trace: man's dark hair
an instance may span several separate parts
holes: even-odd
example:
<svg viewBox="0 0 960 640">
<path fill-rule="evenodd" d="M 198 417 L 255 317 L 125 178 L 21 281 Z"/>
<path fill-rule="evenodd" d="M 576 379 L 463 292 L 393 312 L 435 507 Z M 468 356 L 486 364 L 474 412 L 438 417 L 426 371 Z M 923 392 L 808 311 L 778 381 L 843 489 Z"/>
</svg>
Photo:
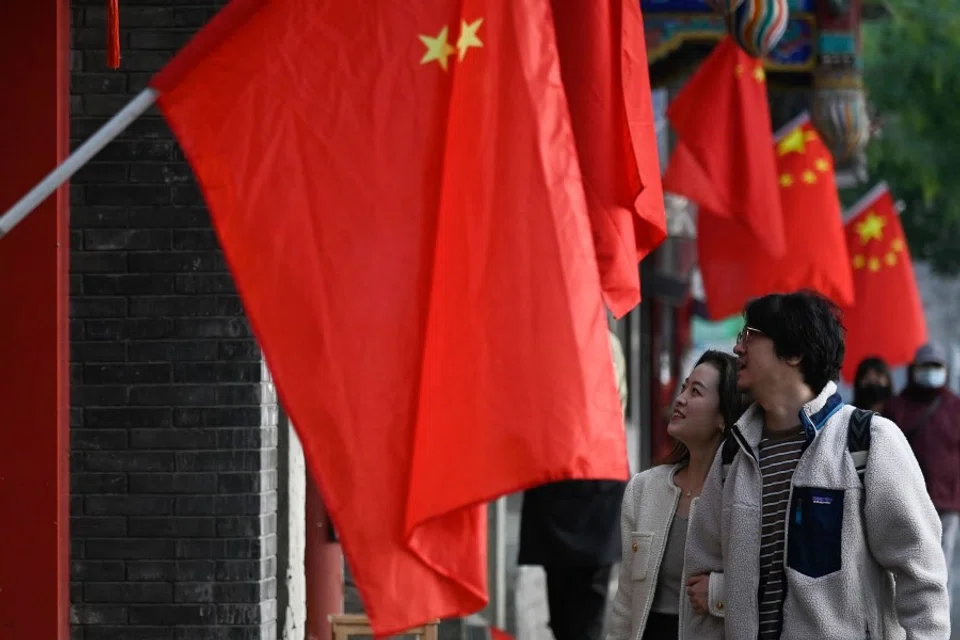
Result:
<svg viewBox="0 0 960 640">
<path fill-rule="evenodd" d="M 838 379 L 844 356 L 844 329 L 839 308 L 832 301 L 813 291 L 804 290 L 793 293 L 767 295 L 750 301 L 744 309 L 744 318 L 747 326 L 759 330 L 773 341 L 777 355 L 781 358 L 801 357 L 800 368 L 804 381 L 815 393 L 819 393 L 827 383 Z"/>
<path fill-rule="evenodd" d="M 748 396 L 737 389 L 737 370 L 736 357 L 730 354 L 714 350 L 706 350 L 693 367 L 705 364 L 712 366 L 718 373 L 718 388 L 719 404 L 718 409 L 724 422 L 723 439 L 727 437 L 729 431 L 751 403 Z M 685 445 L 678 441 L 675 441 L 673 450 L 657 463 L 660 464 L 677 464 L 689 460 L 690 455 Z"/>
</svg>

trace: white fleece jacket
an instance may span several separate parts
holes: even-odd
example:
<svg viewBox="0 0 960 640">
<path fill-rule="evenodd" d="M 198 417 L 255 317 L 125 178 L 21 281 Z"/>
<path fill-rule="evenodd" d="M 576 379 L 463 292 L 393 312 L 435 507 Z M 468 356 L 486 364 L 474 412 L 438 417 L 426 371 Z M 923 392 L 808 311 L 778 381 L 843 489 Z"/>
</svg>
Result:
<svg viewBox="0 0 960 640">
<path fill-rule="evenodd" d="M 875 415 L 871 425 L 871 442 L 862 484 L 847 446 L 848 421 L 853 409 L 842 402 L 832 382 L 801 411 L 800 418 L 809 440 L 795 471 L 790 492 L 784 558 L 787 580 L 781 640 L 862 639 L 950 640 L 950 624 L 946 565 L 940 544 L 940 520 L 928 496 L 917 461 L 900 429 L 887 419 Z M 764 420 L 762 408 L 754 404 L 731 432 L 740 446 L 723 479 L 721 452 L 717 454 L 699 500 L 697 519 L 689 524 L 686 564 L 689 575 L 724 571 L 726 604 L 724 620 L 693 614 L 682 636 L 688 640 L 756 639 L 762 482 L 757 459 Z"/>
<path fill-rule="evenodd" d="M 612 615 L 606 640 L 641 640 L 654 599 L 658 577 L 670 527 L 674 518 L 681 491 L 673 482 L 673 477 L 682 465 L 659 465 L 634 476 L 628 484 L 623 498 L 621 516 L 622 559 L 617 592 L 612 607 Z M 711 613 L 722 617 L 724 605 L 722 601 L 722 575 L 713 574 L 710 581 Z M 684 568 L 679 607 L 679 619 L 681 638 L 692 612 L 684 584 L 689 574 Z M 694 522 L 698 498 L 693 498 L 687 524 Z"/>
</svg>

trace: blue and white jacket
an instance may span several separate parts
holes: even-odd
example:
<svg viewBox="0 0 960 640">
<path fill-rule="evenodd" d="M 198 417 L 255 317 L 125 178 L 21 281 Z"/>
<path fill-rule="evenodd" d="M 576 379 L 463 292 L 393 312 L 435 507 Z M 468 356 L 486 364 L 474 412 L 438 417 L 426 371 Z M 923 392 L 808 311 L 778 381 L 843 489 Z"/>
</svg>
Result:
<svg viewBox="0 0 960 640">
<path fill-rule="evenodd" d="M 875 415 L 871 425 L 871 441 L 862 482 L 847 446 L 848 421 L 853 408 L 843 404 L 834 383 L 829 383 L 816 398 L 804 406 L 799 416 L 809 439 L 793 476 L 787 520 L 784 559 L 786 579 L 782 640 L 870 639 L 950 640 L 950 616 L 947 589 L 947 570 L 941 546 L 941 522 L 928 496 L 918 464 L 901 430 L 893 422 Z M 723 579 L 724 617 L 693 615 L 682 636 L 690 640 L 757 638 L 762 481 L 757 457 L 764 424 L 763 410 L 756 404 L 746 412 L 731 433 L 740 447 L 724 475 L 719 451 L 699 498 L 698 513 L 688 532 L 686 566 L 689 575 L 723 572 Z"/>
</svg>

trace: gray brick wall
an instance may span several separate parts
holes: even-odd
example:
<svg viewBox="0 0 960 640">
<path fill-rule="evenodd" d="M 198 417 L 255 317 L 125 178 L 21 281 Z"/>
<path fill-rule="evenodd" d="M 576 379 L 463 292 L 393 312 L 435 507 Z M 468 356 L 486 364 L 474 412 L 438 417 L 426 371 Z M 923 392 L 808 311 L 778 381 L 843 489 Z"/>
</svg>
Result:
<svg viewBox="0 0 960 640">
<path fill-rule="evenodd" d="M 71 444 L 72 628 L 74 640 L 268 640 L 276 637 L 277 463 L 277 410 L 275 393 L 221 255 L 202 200 L 176 142 L 157 113 L 150 112 L 78 174 L 71 186 Z M 137 93 L 180 45 L 215 13 L 217 2 L 133 0 L 121 1 L 121 70 L 106 69 L 103 0 L 74 0 L 71 7 L 73 33 L 71 116 L 73 143 L 85 139 Z"/>
</svg>

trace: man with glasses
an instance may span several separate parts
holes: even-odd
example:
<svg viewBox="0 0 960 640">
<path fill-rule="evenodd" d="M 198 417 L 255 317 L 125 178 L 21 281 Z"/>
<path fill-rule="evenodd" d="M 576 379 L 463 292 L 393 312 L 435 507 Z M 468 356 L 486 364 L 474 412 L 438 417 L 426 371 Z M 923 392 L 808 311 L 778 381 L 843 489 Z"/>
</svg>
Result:
<svg viewBox="0 0 960 640">
<path fill-rule="evenodd" d="M 688 592 L 697 614 L 685 631 L 686 639 L 721 638 L 771 640 L 782 638 L 906 638 L 913 640 L 949 640 L 950 628 L 944 556 L 940 548 L 941 523 L 925 490 L 922 473 L 900 429 L 891 421 L 872 414 L 857 414 L 840 399 L 836 384 L 844 354 L 843 329 L 836 306 L 816 293 L 802 292 L 764 296 L 749 303 L 744 310 L 745 325 L 734 350 L 738 358 L 738 386 L 756 401 L 731 430 L 729 443 L 718 453 L 690 523 L 687 547 Z M 859 471 L 848 436 L 853 432 L 856 442 L 868 436 L 865 462 Z"/>
</svg>

